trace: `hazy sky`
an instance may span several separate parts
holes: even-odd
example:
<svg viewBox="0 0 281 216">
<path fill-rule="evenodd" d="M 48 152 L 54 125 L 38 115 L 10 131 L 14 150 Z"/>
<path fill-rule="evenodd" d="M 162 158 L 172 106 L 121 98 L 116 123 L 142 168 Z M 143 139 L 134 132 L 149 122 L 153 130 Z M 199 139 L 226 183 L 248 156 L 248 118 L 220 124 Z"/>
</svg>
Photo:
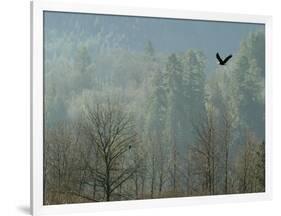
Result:
<svg viewBox="0 0 281 216">
<path fill-rule="evenodd" d="M 208 66 L 212 67 L 216 64 L 215 57 L 215 53 L 219 51 L 222 55 L 235 54 L 239 47 L 241 40 L 246 37 L 250 32 L 257 31 L 265 31 L 264 24 L 237 23 L 231 22 L 201 21 L 173 19 L 153 18 L 105 15 L 71 13 L 51 12 L 45 12 L 45 26 L 48 29 L 55 29 L 60 32 L 68 32 L 70 31 L 85 32 L 90 35 L 94 35 L 101 32 L 108 33 L 118 36 L 122 35 L 125 39 L 124 46 L 133 50 L 142 50 L 146 42 L 150 39 L 156 51 L 167 52 L 172 52 L 185 51 L 191 48 L 202 50 L 208 59 Z"/>
</svg>

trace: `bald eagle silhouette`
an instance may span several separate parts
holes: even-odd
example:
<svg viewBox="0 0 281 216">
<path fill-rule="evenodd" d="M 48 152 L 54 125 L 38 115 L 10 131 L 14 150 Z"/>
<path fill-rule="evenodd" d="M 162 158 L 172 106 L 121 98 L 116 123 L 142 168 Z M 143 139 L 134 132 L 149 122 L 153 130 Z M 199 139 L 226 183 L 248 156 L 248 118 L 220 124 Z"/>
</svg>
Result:
<svg viewBox="0 0 281 216">
<path fill-rule="evenodd" d="M 222 59 L 219 54 L 220 53 L 216 53 L 216 57 L 218 61 L 218 64 L 223 65 L 225 65 L 232 56 L 232 55 L 227 56 L 223 61 Z"/>
</svg>

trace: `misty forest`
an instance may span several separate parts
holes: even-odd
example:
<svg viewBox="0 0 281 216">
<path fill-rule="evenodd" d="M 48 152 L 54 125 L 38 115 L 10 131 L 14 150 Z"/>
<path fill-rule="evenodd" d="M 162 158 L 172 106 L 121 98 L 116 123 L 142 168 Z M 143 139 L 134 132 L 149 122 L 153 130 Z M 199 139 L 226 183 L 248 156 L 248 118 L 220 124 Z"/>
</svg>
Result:
<svg viewBox="0 0 281 216">
<path fill-rule="evenodd" d="M 44 122 L 43 199 L 44 205 L 163 198 L 245 193 L 265 192 L 265 34 L 263 25 L 253 24 L 116 16 L 44 12 Z M 216 52 L 220 52 L 222 56 L 233 55 L 226 65 L 217 65 Z"/>
</svg>

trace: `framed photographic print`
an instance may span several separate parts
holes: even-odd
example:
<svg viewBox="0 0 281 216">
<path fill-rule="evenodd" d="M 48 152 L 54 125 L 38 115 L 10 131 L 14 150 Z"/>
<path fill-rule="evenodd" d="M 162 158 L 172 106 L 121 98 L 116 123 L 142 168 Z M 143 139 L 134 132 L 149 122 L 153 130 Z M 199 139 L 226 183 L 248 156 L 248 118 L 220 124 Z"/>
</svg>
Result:
<svg viewBox="0 0 281 216">
<path fill-rule="evenodd" d="M 31 6 L 32 14 L 32 83 L 31 92 L 32 96 L 31 173 L 31 202 L 33 214 L 38 215 L 50 213 L 85 212 L 107 210 L 140 208 L 252 200 L 262 200 L 271 198 L 271 144 L 270 44 L 271 18 L 266 16 L 241 15 L 142 8 L 122 8 L 90 4 L 43 1 L 34 1 Z"/>
</svg>

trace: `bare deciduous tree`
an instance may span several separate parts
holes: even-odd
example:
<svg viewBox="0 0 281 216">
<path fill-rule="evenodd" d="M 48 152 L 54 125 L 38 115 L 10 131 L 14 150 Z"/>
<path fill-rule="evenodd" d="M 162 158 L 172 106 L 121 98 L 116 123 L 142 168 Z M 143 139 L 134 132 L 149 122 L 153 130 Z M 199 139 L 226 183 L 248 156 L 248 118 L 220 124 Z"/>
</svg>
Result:
<svg viewBox="0 0 281 216">
<path fill-rule="evenodd" d="M 94 174 L 96 180 L 103 189 L 104 191 L 106 201 L 111 200 L 112 195 L 115 191 L 119 187 L 133 176 L 137 169 L 137 165 L 128 163 L 121 167 L 122 158 L 126 157 L 127 152 L 129 154 L 131 149 L 138 143 L 137 138 L 137 134 L 135 131 L 135 127 L 133 119 L 128 114 L 123 111 L 121 107 L 116 105 L 114 107 L 109 101 L 105 104 L 96 105 L 93 109 L 88 105 L 85 110 L 85 115 L 87 119 L 86 130 L 93 147 L 95 147 L 98 155 L 102 161 L 97 168 L 89 164 L 89 168 Z"/>
<path fill-rule="evenodd" d="M 235 120 L 235 116 L 233 110 L 231 106 L 229 106 L 222 114 L 222 119 L 223 123 L 222 128 L 223 126 L 222 133 L 222 141 L 224 152 L 224 157 L 223 155 L 224 161 L 224 192 L 226 195 L 229 191 L 228 185 L 229 183 L 229 157 L 230 145 L 232 138 L 231 134 L 232 132 L 233 124 Z"/>
<path fill-rule="evenodd" d="M 252 132 L 246 131 L 245 145 L 238 160 L 238 168 L 237 166 L 239 184 L 238 187 L 238 191 L 244 193 L 249 193 L 259 191 L 264 191 L 265 181 L 264 176 L 264 143 L 259 143 L 257 139 Z M 260 167 L 261 162 L 263 165 Z M 261 181 L 259 180 L 264 179 Z M 262 168 L 262 170 L 259 169 Z"/>
<path fill-rule="evenodd" d="M 217 149 L 216 142 L 216 135 L 217 137 L 214 116 L 214 108 L 210 104 L 207 111 L 207 119 L 202 121 L 200 125 L 195 126 L 196 136 L 196 143 L 193 147 L 193 150 L 196 155 L 198 168 L 201 172 L 204 179 L 203 186 L 203 194 L 205 189 L 207 190 L 208 194 L 215 194 L 215 182 L 216 160 Z"/>
</svg>

